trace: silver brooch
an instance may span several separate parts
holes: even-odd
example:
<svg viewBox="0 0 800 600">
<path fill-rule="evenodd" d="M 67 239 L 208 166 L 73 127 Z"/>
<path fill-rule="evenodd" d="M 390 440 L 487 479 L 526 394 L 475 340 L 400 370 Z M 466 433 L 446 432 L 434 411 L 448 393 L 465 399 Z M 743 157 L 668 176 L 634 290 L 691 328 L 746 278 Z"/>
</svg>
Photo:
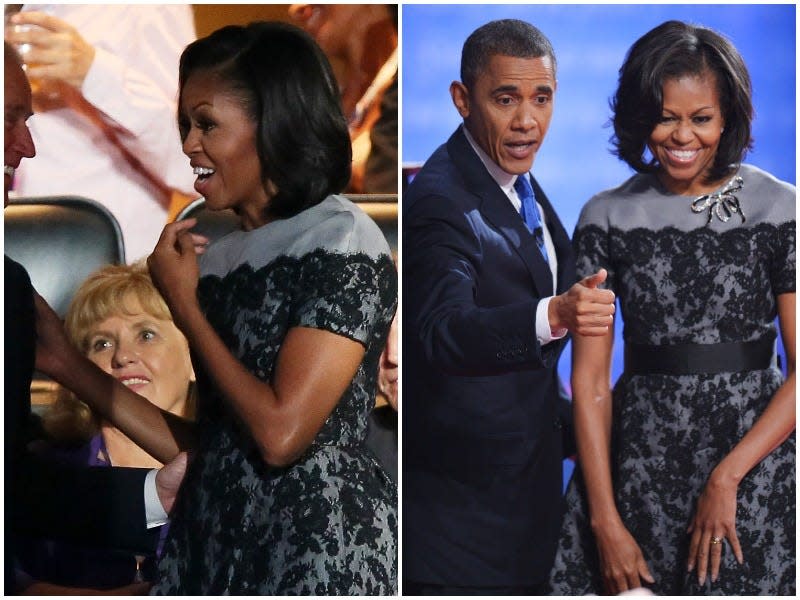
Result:
<svg viewBox="0 0 800 600">
<path fill-rule="evenodd" d="M 729 181 L 723 189 L 716 193 L 703 195 L 695 199 L 692 203 L 691 207 L 693 212 L 700 213 L 707 209 L 708 215 L 707 225 L 711 223 L 714 213 L 721 221 L 726 222 L 731 218 L 733 214 L 739 214 L 743 224 L 746 219 L 738 199 L 733 193 L 742 190 L 743 184 L 743 180 L 741 176 L 736 176 Z"/>
</svg>

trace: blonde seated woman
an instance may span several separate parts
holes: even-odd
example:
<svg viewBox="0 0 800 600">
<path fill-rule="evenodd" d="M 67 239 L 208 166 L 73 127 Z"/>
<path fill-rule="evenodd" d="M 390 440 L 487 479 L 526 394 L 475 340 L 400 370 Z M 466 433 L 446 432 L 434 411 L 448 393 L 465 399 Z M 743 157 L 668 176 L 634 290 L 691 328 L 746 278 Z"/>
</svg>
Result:
<svg viewBox="0 0 800 600">
<path fill-rule="evenodd" d="M 154 286 L 145 264 L 111 265 L 94 272 L 78 289 L 66 315 L 65 328 L 70 339 L 88 358 L 103 370 L 158 407 L 181 417 L 192 418 L 194 414 L 193 382 L 194 378 L 187 340 L 174 324 L 167 305 Z M 113 466 L 159 468 L 161 464 L 111 424 L 100 419 L 86 404 L 65 390 L 43 416 L 43 425 L 53 444 L 45 451 L 55 459 L 79 466 Z M 33 543 L 23 560 L 23 570 L 36 579 L 62 585 L 105 589 L 128 584 L 143 577 L 144 557 L 124 553 L 74 547 L 59 543 Z"/>
</svg>

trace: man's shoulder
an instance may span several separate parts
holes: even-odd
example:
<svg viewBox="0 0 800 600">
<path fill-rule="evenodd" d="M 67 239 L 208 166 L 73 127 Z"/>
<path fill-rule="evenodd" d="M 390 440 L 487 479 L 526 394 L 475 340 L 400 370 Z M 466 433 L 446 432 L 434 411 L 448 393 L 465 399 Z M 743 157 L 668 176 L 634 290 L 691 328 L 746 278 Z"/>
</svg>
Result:
<svg viewBox="0 0 800 600">
<path fill-rule="evenodd" d="M 476 203 L 478 199 L 471 191 L 462 172 L 451 154 L 452 146 L 446 143 L 440 146 L 425 163 L 408 187 L 403 196 L 404 215 L 409 212 L 421 210 L 433 198 L 439 199 L 438 204 L 454 204 L 459 206 Z"/>
</svg>

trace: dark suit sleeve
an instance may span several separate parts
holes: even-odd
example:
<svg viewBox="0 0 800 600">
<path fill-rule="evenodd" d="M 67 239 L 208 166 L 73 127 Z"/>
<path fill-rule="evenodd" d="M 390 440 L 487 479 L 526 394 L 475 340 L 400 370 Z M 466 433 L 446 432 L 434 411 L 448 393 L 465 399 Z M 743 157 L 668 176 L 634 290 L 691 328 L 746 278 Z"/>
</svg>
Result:
<svg viewBox="0 0 800 600">
<path fill-rule="evenodd" d="M 17 459 L 13 469 L 15 477 L 10 483 L 10 491 L 13 496 L 13 513 L 9 522 L 16 533 L 35 537 L 62 538 L 89 544 L 147 553 L 155 551 L 158 538 L 158 529 L 147 530 L 144 503 L 144 481 L 149 469 L 115 468 L 76 468 L 65 466 L 29 453 Z"/>
<path fill-rule="evenodd" d="M 489 375 L 523 369 L 553 368 L 563 343 L 555 342 L 541 347 L 536 337 L 535 318 L 538 301 L 526 273 L 515 273 L 513 268 L 522 269 L 521 261 L 509 254 L 512 250 L 487 227 L 476 210 L 467 211 L 455 201 L 442 197 L 420 198 L 404 218 L 403 268 L 404 272 L 404 318 L 427 361 L 445 372 L 454 374 Z"/>
</svg>

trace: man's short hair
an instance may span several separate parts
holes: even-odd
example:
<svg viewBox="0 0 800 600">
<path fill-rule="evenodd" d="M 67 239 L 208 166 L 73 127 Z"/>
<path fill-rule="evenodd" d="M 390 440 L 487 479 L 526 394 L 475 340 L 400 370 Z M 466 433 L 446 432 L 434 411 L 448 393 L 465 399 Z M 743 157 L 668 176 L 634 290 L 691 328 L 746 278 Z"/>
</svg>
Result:
<svg viewBox="0 0 800 600">
<path fill-rule="evenodd" d="M 490 22 L 476 29 L 465 41 L 462 51 L 460 76 L 463 84 L 469 89 L 473 86 L 477 78 L 486 67 L 493 56 L 500 55 L 518 58 L 538 58 L 546 56 L 551 59 L 555 74 L 556 60 L 551 43 L 541 31 L 529 23 L 514 19 L 504 19 Z"/>
</svg>

